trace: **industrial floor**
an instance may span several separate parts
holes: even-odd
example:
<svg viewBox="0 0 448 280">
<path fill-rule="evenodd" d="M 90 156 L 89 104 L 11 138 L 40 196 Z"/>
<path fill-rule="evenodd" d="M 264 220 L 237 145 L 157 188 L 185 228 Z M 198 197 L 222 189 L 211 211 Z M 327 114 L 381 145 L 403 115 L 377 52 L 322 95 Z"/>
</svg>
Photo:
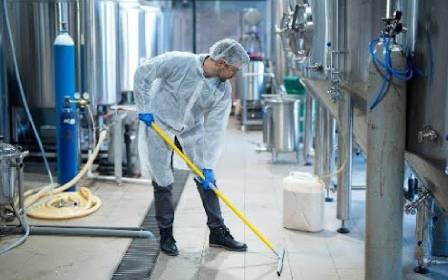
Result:
<svg viewBox="0 0 448 280">
<path fill-rule="evenodd" d="M 336 202 L 325 204 L 326 215 L 325 230 L 319 233 L 306 233 L 284 229 L 282 225 L 282 180 L 291 170 L 313 170 L 301 164 L 292 163 L 293 155 L 280 155 L 283 163 L 272 165 L 270 161 L 271 157 L 269 153 L 256 154 L 255 149 L 261 140 L 261 133 L 257 131 L 242 134 L 236 121 L 231 120 L 222 156 L 217 169 L 217 178 L 220 188 L 276 245 L 288 248 L 281 279 L 317 280 L 322 279 L 359 280 L 364 278 L 364 210 L 365 190 L 353 191 L 353 218 L 350 224 L 351 233 L 346 235 L 335 233 L 340 223 L 335 217 Z M 230 252 L 208 247 L 208 230 L 205 224 L 205 214 L 198 194 L 190 179 L 177 206 L 175 224 L 175 235 L 180 252 L 179 256 L 171 257 L 161 254 L 150 279 L 174 280 L 179 279 L 276 279 L 276 260 L 272 253 L 223 205 L 225 221 L 235 238 L 246 242 L 249 248 L 247 253 Z M 0 256 L 0 280 L 21 279 L 93 279 L 98 280 L 109 279 L 119 263 L 131 240 L 114 238 L 56 237 L 31 236 L 25 244 L 4 256 Z M 104 201 L 103 207 L 90 217 L 58 223 L 72 225 L 139 226 L 153 198 L 151 186 L 124 184 L 118 187 L 114 182 L 96 181 L 87 181 L 83 184 L 91 187 L 92 191 Z M 448 279 L 448 266 L 431 266 L 431 274 L 425 276 L 417 275 L 412 272 L 414 265 L 413 255 L 415 216 L 406 216 L 404 228 L 404 249 L 405 279 Z M 354 186 L 364 186 L 364 161 L 360 156 L 355 159 Z M 26 186 L 38 186 L 40 177 L 35 175 L 26 177 Z M 32 220 L 33 223 L 49 224 Z"/>
</svg>

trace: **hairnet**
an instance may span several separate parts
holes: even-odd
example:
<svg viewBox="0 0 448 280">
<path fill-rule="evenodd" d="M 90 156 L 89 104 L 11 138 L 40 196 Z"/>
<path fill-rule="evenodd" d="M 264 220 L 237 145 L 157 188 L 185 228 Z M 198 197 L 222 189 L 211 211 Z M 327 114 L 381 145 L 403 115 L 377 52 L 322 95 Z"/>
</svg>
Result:
<svg viewBox="0 0 448 280">
<path fill-rule="evenodd" d="M 239 68 L 248 63 L 250 59 L 246 51 L 242 45 L 236 41 L 229 38 L 218 41 L 212 45 L 209 51 L 210 56 L 213 60 L 217 60 L 222 59 L 228 64 L 235 66 Z"/>
</svg>

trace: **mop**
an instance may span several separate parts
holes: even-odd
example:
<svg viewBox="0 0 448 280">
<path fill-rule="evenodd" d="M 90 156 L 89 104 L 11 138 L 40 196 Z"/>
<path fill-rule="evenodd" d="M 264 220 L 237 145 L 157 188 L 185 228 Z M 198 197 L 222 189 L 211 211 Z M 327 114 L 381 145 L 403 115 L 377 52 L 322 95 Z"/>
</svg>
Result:
<svg viewBox="0 0 448 280">
<path fill-rule="evenodd" d="M 219 190 L 215 184 L 212 184 L 211 188 L 216 195 L 227 205 L 227 207 L 231 209 L 233 213 L 241 219 L 245 225 L 249 227 L 258 238 L 275 254 L 277 258 L 277 275 L 280 276 L 283 268 L 283 263 L 285 255 L 285 249 L 276 249 L 272 243 L 268 239 L 256 226 L 252 224 L 249 220 L 233 203 L 224 193 Z M 191 170 L 195 174 L 202 179 L 205 179 L 203 172 L 179 149 L 165 132 L 154 122 L 152 122 L 151 127 L 169 146 L 172 149 L 180 156 Z"/>
</svg>

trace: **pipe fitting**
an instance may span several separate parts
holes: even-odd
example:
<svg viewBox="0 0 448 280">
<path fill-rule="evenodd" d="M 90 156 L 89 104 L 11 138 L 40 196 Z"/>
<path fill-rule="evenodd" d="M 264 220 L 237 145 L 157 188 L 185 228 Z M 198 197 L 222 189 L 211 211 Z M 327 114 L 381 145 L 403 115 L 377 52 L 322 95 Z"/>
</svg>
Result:
<svg viewBox="0 0 448 280">
<path fill-rule="evenodd" d="M 439 137 L 439 136 L 436 130 L 435 130 L 429 125 L 428 125 L 418 132 L 418 142 L 420 143 L 427 142 L 425 143 L 432 142 L 436 142 Z"/>
</svg>

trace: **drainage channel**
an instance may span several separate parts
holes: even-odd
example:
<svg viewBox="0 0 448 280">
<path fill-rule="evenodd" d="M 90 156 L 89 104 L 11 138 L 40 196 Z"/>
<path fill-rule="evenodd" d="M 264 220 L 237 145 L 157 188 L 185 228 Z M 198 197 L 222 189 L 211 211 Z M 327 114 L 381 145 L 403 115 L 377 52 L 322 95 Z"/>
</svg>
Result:
<svg viewBox="0 0 448 280">
<path fill-rule="evenodd" d="M 155 208 L 154 203 L 152 203 L 142 223 L 141 227 L 154 233 L 156 240 L 140 239 L 133 239 L 116 270 L 113 274 L 111 280 L 141 280 L 150 279 L 160 251 L 159 244 L 160 235 L 155 217 Z M 174 170 L 174 174 L 173 199 L 174 205 L 176 208 L 189 176 L 189 172 L 181 170 Z"/>
</svg>

